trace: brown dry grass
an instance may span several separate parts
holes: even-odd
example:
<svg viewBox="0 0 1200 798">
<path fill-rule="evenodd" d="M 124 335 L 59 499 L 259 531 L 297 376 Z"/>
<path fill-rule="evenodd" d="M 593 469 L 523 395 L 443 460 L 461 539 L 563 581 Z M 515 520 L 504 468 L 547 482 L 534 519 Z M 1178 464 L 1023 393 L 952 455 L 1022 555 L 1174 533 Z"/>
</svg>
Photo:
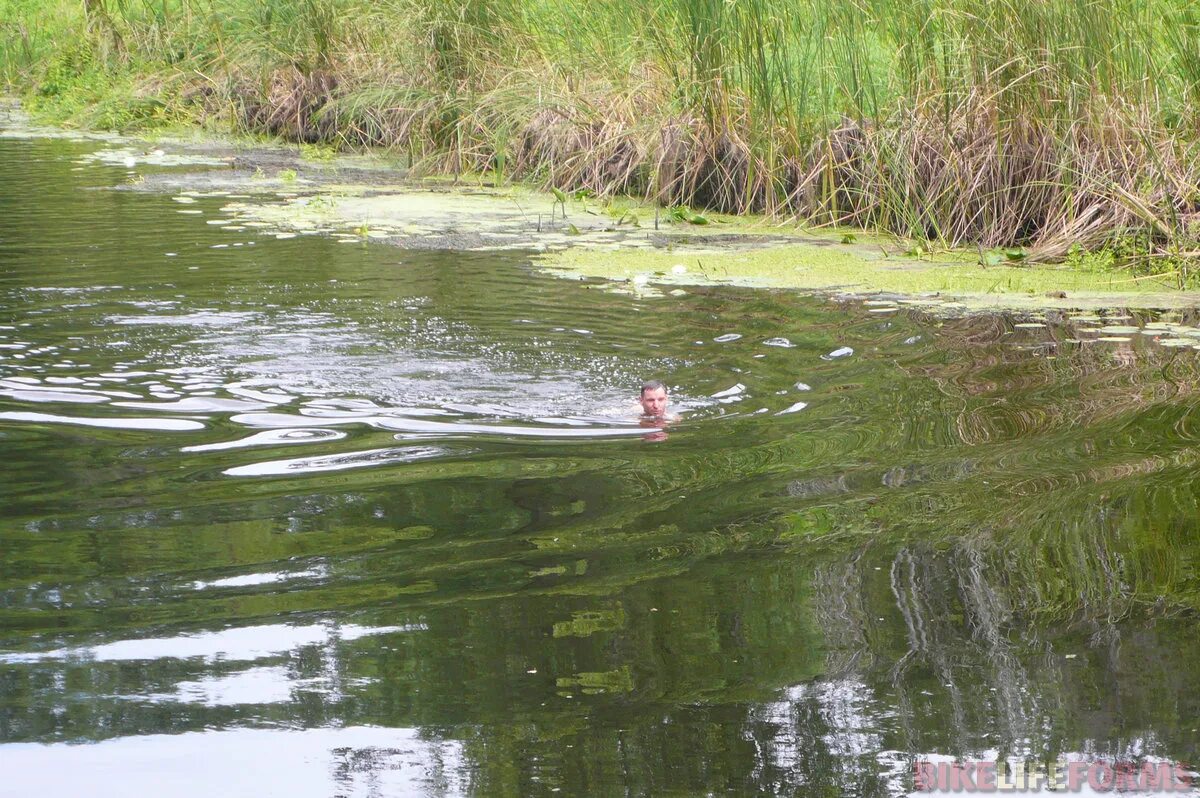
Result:
<svg viewBox="0 0 1200 798">
<path fill-rule="evenodd" d="M 1095 246 L 1124 231 L 1149 229 L 1162 244 L 1190 236 L 1188 225 L 1197 219 L 1200 170 L 1177 138 L 1138 117 L 1136 109 L 1112 108 L 1105 119 L 1060 129 L 1030 117 L 1000 121 L 998 109 L 985 98 L 971 98 L 949 115 L 929 105 L 906 108 L 879 122 L 848 120 L 812 143 L 801 158 L 779 156 L 796 143 L 772 149 L 752 146 L 750 132 L 726 119 L 728 127 L 716 128 L 700 117 L 665 113 L 660 92 L 599 94 L 583 90 L 550 92 L 531 74 L 484 91 L 432 91 L 426 86 L 403 87 L 389 104 L 347 107 L 339 101 L 339 81 L 328 75 L 303 76 L 290 72 L 272 79 L 267 96 L 247 103 L 246 126 L 304 141 L 329 140 L 402 149 L 426 170 L 475 171 L 502 169 L 505 175 L 567 190 L 586 189 L 600 196 L 635 194 L 669 205 L 690 205 L 734 213 L 765 212 L 813 221 L 881 229 L 914 238 L 984 246 L 1029 245 L 1037 258 L 1061 258 L 1074 243 Z M 533 91 L 543 94 L 540 102 L 527 101 Z"/>
</svg>

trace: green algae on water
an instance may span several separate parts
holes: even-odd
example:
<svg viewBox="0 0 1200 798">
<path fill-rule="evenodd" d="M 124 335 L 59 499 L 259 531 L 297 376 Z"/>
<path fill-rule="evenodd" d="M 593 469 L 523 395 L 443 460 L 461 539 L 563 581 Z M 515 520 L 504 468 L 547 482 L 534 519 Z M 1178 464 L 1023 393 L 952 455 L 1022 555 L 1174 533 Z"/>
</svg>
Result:
<svg viewBox="0 0 1200 798">
<path fill-rule="evenodd" d="M 1098 307 L 1130 304 L 1169 307 L 1196 304 L 1200 299 L 1196 293 L 1163 291 L 1161 287 L 1121 279 L 1119 275 L 1049 266 L 984 266 L 963 256 L 949 255 L 943 262 L 888 255 L 859 246 L 813 241 L 747 249 L 724 248 L 603 251 L 581 248 L 542 254 L 535 261 L 546 272 L 563 276 L 589 276 L 636 283 L 687 284 L 725 284 L 863 293 L 880 292 L 907 295 L 944 295 L 959 298 L 968 306 L 1041 307 Z"/>
</svg>

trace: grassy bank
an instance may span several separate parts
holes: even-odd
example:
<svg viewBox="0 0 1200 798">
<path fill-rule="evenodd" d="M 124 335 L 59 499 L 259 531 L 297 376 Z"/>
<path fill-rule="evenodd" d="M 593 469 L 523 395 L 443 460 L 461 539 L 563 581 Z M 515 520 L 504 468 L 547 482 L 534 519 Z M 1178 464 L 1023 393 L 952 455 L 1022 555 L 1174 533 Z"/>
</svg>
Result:
<svg viewBox="0 0 1200 798">
<path fill-rule="evenodd" d="M 83 125 L 125 128 L 196 123 L 345 147 L 380 146 L 396 149 L 427 172 L 491 172 L 573 192 L 638 195 L 662 202 L 736 213 L 762 212 L 879 230 L 938 245 L 1021 246 L 1032 260 L 1099 258 L 1138 274 L 1165 273 L 1188 285 L 1200 235 L 1200 53 L 1200 15 L 1187 0 L 855 0 L 383 0 L 0 0 L 0 73 L 42 116 Z"/>
</svg>

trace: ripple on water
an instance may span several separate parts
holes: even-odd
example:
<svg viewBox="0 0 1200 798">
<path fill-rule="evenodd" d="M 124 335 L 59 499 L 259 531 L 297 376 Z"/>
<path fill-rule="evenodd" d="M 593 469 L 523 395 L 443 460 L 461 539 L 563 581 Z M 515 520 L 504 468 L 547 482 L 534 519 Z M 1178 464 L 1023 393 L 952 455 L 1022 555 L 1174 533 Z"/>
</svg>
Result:
<svg viewBox="0 0 1200 798">
<path fill-rule="evenodd" d="M 223 473 L 229 476 L 270 476 L 306 474 L 419 461 L 445 456 L 452 452 L 449 448 L 432 446 L 409 446 L 367 450 L 340 454 L 297 458 L 256 463 L 225 469 Z M 465 453 L 460 450 L 454 454 Z"/>
<path fill-rule="evenodd" d="M 291 429 L 276 429 L 268 430 L 235 440 L 181 447 L 182 452 L 199 452 L 291 444 L 299 444 L 342 439 L 346 437 L 346 433 L 337 430 L 320 428 L 295 428 Z"/>
<path fill-rule="evenodd" d="M 46 389 L 10 388 L 0 389 L 0 395 L 21 401 L 44 403 L 60 402 L 82 404 L 96 404 L 110 402 L 112 397 L 96 392 L 79 389 L 71 390 L 62 387 L 55 389 Z"/>
<path fill-rule="evenodd" d="M 745 398 L 746 386 L 739 382 L 729 388 L 711 394 L 711 398 L 717 399 L 720 403 L 725 404 L 740 401 Z"/>
<path fill-rule="evenodd" d="M 156 325 L 190 327 L 231 327 L 244 325 L 262 317 L 259 312 L 200 310 L 192 313 L 173 315 L 116 316 L 110 318 L 110 323 L 129 326 L 152 326 Z"/>
<path fill-rule="evenodd" d="M 381 414 L 382 408 L 360 411 L 338 411 L 322 408 L 301 408 L 302 417 L 279 413 L 248 413 L 232 416 L 230 421 L 252 427 L 289 428 L 305 426 L 318 417 L 320 426 L 341 426 L 359 424 L 378 429 L 420 434 L 424 436 L 462 437 L 483 436 L 554 439 L 559 438 L 595 438 L 644 434 L 644 430 L 629 423 L 617 423 L 611 419 L 545 418 L 546 426 L 485 423 L 469 421 L 434 421 L 397 414 Z"/>
<path fill-rule="evenodd" d="M 204 429 L 205 425 L 198 421 L 184 419 L 162 418 L 153 419 L 122 417 L 103 418 L 93 417 L 77 417 L 31 412 L 5 411 L 0 413 L 0 419 L 38 423 L 77 425 L 102 428 L 137 430 L 178 431 L 187 431 Z"/>
<path fill-rule="evenodd" d="M 197 590 L 251 587 L 278 583 L 321 578 L 329 576 L 327 568 L 313 568 L 302 571 L 290 572 L 275 572 L 255 573 L 217 579 L 209 581 L 197 580 L 192 583 L 192 588 Z"/>
<path fill-rule="evenodd" d="M 355 625 L 315 624 L 308 625 L 270 624 L 191 633 L 170 637 L 119 640 L 95 645 L 63 648 L 40 652 L 0 652 L 0 663 L 15 664 L 60 660 L 89 660 L 97 662 L 126 662 L 168 659 L 193 659 L 235 661 L 254 661 L 310 646 L 327 645 L 334 640 L 353 640 L 371 636 L 420 630 L 420 627 L 404 626 L 374 627 Z"/>
<path fill-rule="evenodd" d="M 249 401 L 241 399 L 226 399 L 195 396 L 168 402 L 124 401 L 112 403 L 116 406 L 144 410 L 168 412 L 197 412 L 201 413 L 244 412 L 270 408 L 274 403 Z"/>
</svg>

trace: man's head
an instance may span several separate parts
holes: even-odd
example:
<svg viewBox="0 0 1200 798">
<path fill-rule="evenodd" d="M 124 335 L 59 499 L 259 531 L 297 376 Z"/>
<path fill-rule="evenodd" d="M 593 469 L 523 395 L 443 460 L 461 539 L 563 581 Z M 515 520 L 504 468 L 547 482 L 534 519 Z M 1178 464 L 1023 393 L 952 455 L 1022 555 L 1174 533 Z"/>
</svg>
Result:
<svg viewBox="0 0 1200 798">
<path fill-rule="evenodd" d="M 644 383 L 641 389 L 639 400 L 644 414 L 653 417 L 662 417 L 666 412 L 668 397 L 666 387 L 661 381 L 651 380 Z"/>
</svg>

